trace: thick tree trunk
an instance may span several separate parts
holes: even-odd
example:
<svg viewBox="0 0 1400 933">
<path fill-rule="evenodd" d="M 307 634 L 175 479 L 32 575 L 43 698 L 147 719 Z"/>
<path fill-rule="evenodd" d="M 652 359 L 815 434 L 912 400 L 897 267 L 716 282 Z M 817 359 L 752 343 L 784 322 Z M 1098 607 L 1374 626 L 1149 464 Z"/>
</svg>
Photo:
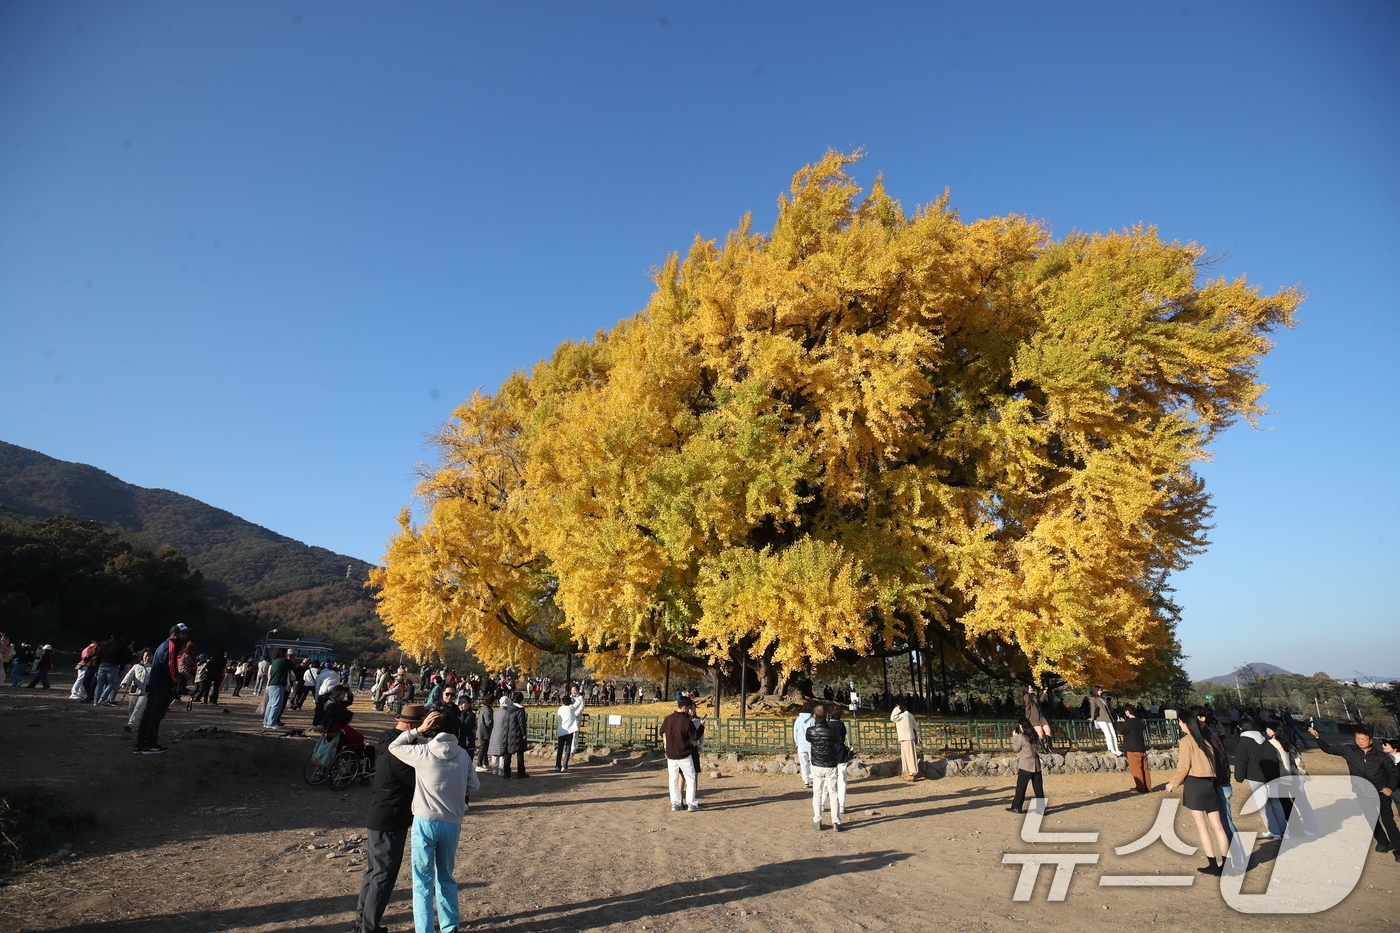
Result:
<svg viewBox="0 0 1400 933">
<path fill-rule="evenodd" d="M 762 695 L 772 695 L 779 692 L 780 676 L 778 667 L 766 656 L 762 656 L 755 660 L 758 667 L 756 692 Z"/>
</svg>

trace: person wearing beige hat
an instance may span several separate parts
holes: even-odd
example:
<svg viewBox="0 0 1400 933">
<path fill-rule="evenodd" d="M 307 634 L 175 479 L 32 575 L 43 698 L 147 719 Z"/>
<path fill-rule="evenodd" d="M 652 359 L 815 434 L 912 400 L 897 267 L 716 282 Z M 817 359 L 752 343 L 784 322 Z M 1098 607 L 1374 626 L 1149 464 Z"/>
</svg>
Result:
<svg viewBox="0 0 1400 933">
<path fill-rule="evenodd" d="M 354 933 L 379 933 L 384 930 L 382 919 L 396 883 L 413 819 L 411 805 L 415 788 L 416 774 L 413 767 L 388 753 L 388 747 L 402 733 L 415 729 L 422 723 L 427 711 L 422 704 L 405 705 L 399 714 L 394 728 L 385 731 L 377 743 L 377 763 L 367 821 L 366 864 L 356 909 Z"/>
</svg>

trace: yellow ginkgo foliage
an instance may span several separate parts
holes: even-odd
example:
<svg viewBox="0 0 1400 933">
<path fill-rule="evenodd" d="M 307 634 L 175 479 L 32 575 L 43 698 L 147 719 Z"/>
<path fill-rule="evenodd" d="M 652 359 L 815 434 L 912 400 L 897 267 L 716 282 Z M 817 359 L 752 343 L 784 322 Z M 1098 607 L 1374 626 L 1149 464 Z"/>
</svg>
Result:
<svg viewBox="0 0 1400 933">
<path fill-rule="evenodd" d="M 943 198 L 908 215 L 877 183 L 865 197 L 844 170 L 856 157 L 832 153 L 796 175 L 771 234 L 753 233 L 747 219 L 722 243 L 700 240 L 655 273 L 656 290 L 645 310 L 583 344 L 563 344 L 551 359 L 462 405 L 436 438 L 441 463 L 419 488 L 426 519 L 416 527 L 406 517 L 376 578 L 382 616 L 404 647 L 426 655 L 459 636 L 492 668 L 528 667 L 538 652 L 583 652 L 610 670 L 651 669 L 666 659 L 697 667 L 749 664 L 765 687 L 798 670 L 937 644 L 983 669 L 1035 678 L 1052 670 L 1072 684 L 1124 684 L 1174 646 L 1161 592 L 1167 577 L 1203 547 L 1211 505 L 1194 468 L 1219 430 L 1262 413 L 1257 367 L 1275 327 L 1290 325 L 1301 291 L 1265 295 L 1242 281 L 1205 281 L 1200 247 L 1162 242 L 1150 227 L 1052 240 L 1043 226 L 1017 215 L 965 223 Z"/>
</svg>

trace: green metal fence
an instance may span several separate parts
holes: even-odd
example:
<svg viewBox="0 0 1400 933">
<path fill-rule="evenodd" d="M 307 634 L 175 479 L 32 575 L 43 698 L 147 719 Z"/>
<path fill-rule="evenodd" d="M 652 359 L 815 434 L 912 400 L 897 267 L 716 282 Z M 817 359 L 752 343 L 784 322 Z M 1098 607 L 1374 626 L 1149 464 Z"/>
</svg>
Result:
<svg viewBox="0 0 1400 933">
<path fill-rule="evenodd" d="M 795 752 L 792 719 L 760 717 L 736 718 L 706 721 L 705 751 L 765 755 Z M 1009 751 L 1016 720 L 951 720 L 919 719 L 921 751 L 954 754 Z M 615 748 L 658 750 L 662 747 L 660 729 L 664 716 L 620 714 L 589 710 L 584 717 L 579 744 Z M 882 719 L 845 719 L 851 746 L 860 754 L 871 756 L 899 754 L 896 724 Z M 1093 723 L 1082 721 L 1054 721 L 1053 751 L 1107 751 L 1102 733 Z M 548 710 L 530 710 L 527 714 L 529 741 L 552 745 L 556 735 L 556 714 Z M 1175 722 L 1148 718 L 1144 722 L 1149 748 L 1175 747 L 1179 738 Z"/>
</svg>

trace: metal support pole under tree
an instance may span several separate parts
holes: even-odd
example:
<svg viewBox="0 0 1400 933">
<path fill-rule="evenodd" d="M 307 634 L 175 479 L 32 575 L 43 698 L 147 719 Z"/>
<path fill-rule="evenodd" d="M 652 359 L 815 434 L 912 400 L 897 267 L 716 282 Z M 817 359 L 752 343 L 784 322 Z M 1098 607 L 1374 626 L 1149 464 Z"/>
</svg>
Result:
<svg viewBox="0 0 1400 933">
<path fill-rule="evenodd" d="M 935 694 L 935 690 L 932 666 L 928 664 L 926 651 L 921 657 L 922 661 L 922 680 L 924 687 L 926 706 L 925 711 L 927 715 L 932 715 L 933 711 L 932 699 Z M 928 645 L 927 629 L 924 631 L 924 644 Z"/>
<path fill-rule="evenodd" d="M 714 695 L 713 712 L 714 718 L 718 724 L 720 718 L 720 708 L 721 704 L 720 693 L 720 672 L 719 665 L 715 664 L 712 668 L 712 678 Z"/>
<path fill-rule="evenodd" d="M 939 657 L 942 681 L 942 711 L 946 714 L 950 709 L 950 705 L 948 691 L 948 683 L 946 665 L 946 653 L 944 649 L 943 634 L 941 628 L 939 630 Z"/>
<path fill-rule="evenodd" d="M 741 658 L 740 667 L 740 716 L 741 722 L 746 720 L 747 693 L 746 688 L 746 674 L 747 666 Z"/>
<path fill-rule="evenodd" d="M 665 700 L 668 702 L 674 699 L 671 695 L 670 686 L 670 673 L 671 661 L 667 659 L 665 667 L 665 684 L 663 692 Z"/>
<path fill-rule="evenodd" d="M 572 657 L 571 653 L 566 653 L 566 675 L 564 685 L 564 691 L 566 696 L 567 696 L 571 682 L 571 665 Z"/>
<path fill-rule="evenodd" d="M 882 677 L 885 697 L 888 698 L 890 696 L 888 674 L 887 658 L 882 656 Z"/>
</svg>

